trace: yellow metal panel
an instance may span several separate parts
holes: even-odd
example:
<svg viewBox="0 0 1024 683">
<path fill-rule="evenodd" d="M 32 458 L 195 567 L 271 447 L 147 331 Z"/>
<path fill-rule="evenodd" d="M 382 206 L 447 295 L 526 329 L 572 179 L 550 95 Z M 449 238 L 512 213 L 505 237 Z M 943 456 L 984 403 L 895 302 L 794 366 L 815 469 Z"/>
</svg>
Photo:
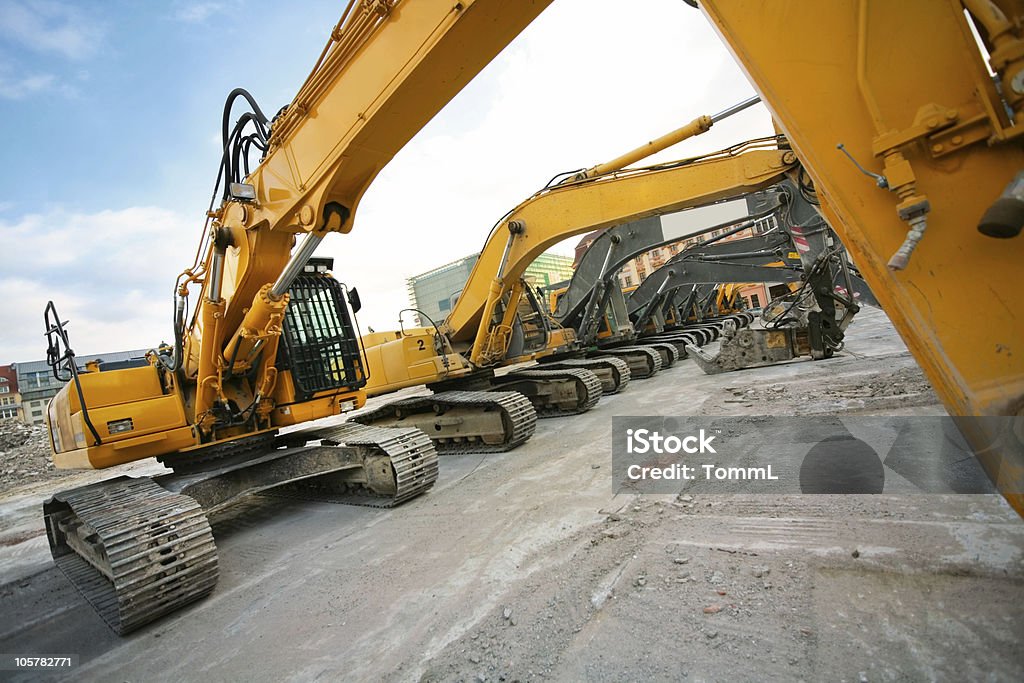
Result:
<svg viewBox="0 0 1024 683">
<path fill-rule="evenodd" d="M 272 413 L 271 417 L 274 427 L 288 426 L 335 415 L 362 407 L 365 403 L 365 393 L 323 396 L 314 398 L 303 402 L 277 406 Z"/>
<path fill-rule="evenodd" d="M 54 464 L 59 469 L 100 469 L 176 451 L 194 444 L 194 439 L 191 427 L 183 427 L 131 440 L 80 448 L 54 455 Z"/>
<path fill-rule="evenodd" d="M 87 407 L 90 411 L 95 408 L 110 406 L 158 397 L 163 394 L 157 368 L 153 366 L 140 367 L 80 374 L 79 378 Z M 82 408 L 72 382 L 67 385 L 71 413 L 78 412 Z"/>
<path fill-rule="evenodd" d="M 418 328 L 406 331 L 404 336 L 397 333 L 375 333 L 362 338 L 369 367 L 369 378 L 365 393 L 373 396 L 411 386 L 415 386 L 452 378 L 466 373 L 469 364 L 460 356 L 451 352 L 441 357 L 435 353 L 433 328 Z"/>
<path fill-rule="evenodd" d="M 1019 415 L 1024 399 L 1024 299 L 1018 295 L 1024 258 L 1024 237 L 1002 241 L 981 235 L 976 228 L 981 216 L 1024 165 L 1024 151 L 1019 144 L 971 144 L 963 139 L 955 152 L 919 140 L 901 148 L 916 177 L 917 192 L 927 195 L 931 205 L 926 233 L 903 272 L 888 271 L 885 264 L 904 240 L 908 226 L 896 216 L 897 196 L 879 188 L 835 148 L 840 142 L 866 168 L 880 174 L 886 167 L 875 156 L 875 141 L 912 127 L 920 109 L 932 104 L 955 111 L 961 121 L 991 107 L 992 85 L 969 31 L 959 2 L 932 0 L 831 0 L 826 4 L 791 0 L 702 0 L 701 4 L 738 59 L 804 163 L 825 201 L 824 212 L 952 415 Z M 1017 493 L 1010 501 L 1024 513 L 1024 462 L 1003 462 L 998 454 L 981 458 L 990 473 L 1016 483 Z"/>
<path fill-rule="evenodd" d="M 103 443 L 112 443 L 187 425 L 181 402 L 175 394 L 156 398 L 136 401 L 131 403 L 94 408 L 89 406 L 88 415 Z M 77 437 L 76 446 L 83 447 L 93 438 L 85 425 L 82 412 L 78 412 L 71 415 Z M 131 418 L 133 426 L 132 431 L 111 434 L 107 423 Z"/>
</svg>

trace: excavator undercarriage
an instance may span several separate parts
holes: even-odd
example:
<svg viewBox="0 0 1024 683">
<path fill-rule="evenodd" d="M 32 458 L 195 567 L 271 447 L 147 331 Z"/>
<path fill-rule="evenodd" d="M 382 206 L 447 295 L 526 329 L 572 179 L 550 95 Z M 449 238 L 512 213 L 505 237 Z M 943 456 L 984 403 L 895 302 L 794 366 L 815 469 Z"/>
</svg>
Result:
<svg viewBox="0 0 1024 683">
<path fill-rule="evenodd" d="M 217 447 L 217 456 L 201 462 L 195 458 L 165 461 L 176 470 L 171 474 L 148 478 L 121 477 L 58 493 L 44 504 L 44 516 L 51 552 L 56 564 L 115 632 L 123 634 L 202 597 L 214 590 L 218 576 L 218 557 L 208 516 L 245 497 L 269 490 L 312 499 L 389 508 L 430 490 L 438 474 L 437 454 L 429 439 L 418 429 L 382 429 L 349 423 L 334 427 L 305 430 L 275 437 L 263 435 L 240 440 L 231 448 Z"/>
</svg>

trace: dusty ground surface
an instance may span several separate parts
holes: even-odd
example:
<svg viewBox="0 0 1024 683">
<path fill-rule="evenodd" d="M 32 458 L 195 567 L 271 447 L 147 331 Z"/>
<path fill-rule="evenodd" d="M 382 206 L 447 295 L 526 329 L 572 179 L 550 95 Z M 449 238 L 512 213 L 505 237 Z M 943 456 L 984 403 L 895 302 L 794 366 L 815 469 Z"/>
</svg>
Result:
<svg viewBox="0 0 1024 683">
<path fill-rule="evenodd" d="M 12 419 L 0 420 L 0 495 L 27 483 L 60 479 L 71 473 L 58 470 L 54 467 L 51 457 L 48 437 L 44 425 L 27 425 Z"/>
<path fill-rule="evenodd" d="M 68 680 L 391 680 L 395 681 L 606 680 L 1021 680 L 1024 675 L 1024 522 L 996 495 L 757 496 L 739 495 L 626 496 L 613 494 L 609 478 L 612 415 L 677 414 L 724 415 L 858 413 L 940 415 L 944 412 L 883 314 L 866 309 L 851 328 L 848 351 L 836 358 L 708 377 L 687 361 L 602 402 L 587 415 L 541 422 L 534 439 L 513 453 L 443 458 L 439 482 L 429 494 L 392 511 L 256 497 L 213 520 L 222 563 L 219 585 L 211 597 L 122 639 L 112 634 L 51 564 L 38 514 L 38 504 L 50 491 L 97 475 L 19 487 L 0 501 L 0 653 L 78 653 L 81 663 Z M 135 475 L 162 470 L 145 462 L 130 469 Z"/>
</svg>

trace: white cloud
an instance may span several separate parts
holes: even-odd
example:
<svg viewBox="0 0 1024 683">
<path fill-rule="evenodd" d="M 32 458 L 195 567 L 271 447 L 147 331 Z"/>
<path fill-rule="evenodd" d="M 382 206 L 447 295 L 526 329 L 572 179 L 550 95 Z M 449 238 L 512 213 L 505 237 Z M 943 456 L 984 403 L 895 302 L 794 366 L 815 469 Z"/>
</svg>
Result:
<svg viewBox="0 0 1024 683">
<path fill-rule="evenodd" d="M 754 92 L 701 13 L 676 0 L 644 0 L 635 11 L 623 12 L 620 0 L 559 0 L 396 156 L 369 189 L 357 213 L 353 233 L 328 238 L 320 252 L 335 256 L 338 277 L 360 288 L 364 309 L 359 318 L 377 330 L 395 329 L 398 311 L 408 305 L 404 278 L 480 250 L 494 222 L 560 171 L 586 167 L 611 159 L 703 114 L 711 114 L 748 97 Z M 767 112 L 759 106 L 716 125 L 710 132 L 653 157 L 654 162 L 682 158 L 720 149 L 740 141 L 773 133 Z"/>
<path fill-rule="evenodd" d="M 225 10 L 225 4 L 218 2 L 188 2 L 178 4 L 173 16 L 176 20 L 188 23 L 201 23 L 214 14 L 221 12 Z"/>
<path fill-rule="evenodd" d="M 74 350 L 93 353 L 147 347 L 169 339 L 173 284 L 178 272 L 191 263 L 200 226 L 198 222 L 167 210 L 153 207 L 136 207 L 85 214 L 54 210 L 47 213 L 24 216 L 14 221 L 0 220 L 0 239 L 8 256 L 0 284 L 6 293 L 4 323 L 0 330 L 0 363 L 42 359 L 45 351 L 42 314 L 46 302 L 53 299 L 62 317 L 71 321 L 69 329 Z"/>
<path fill-rule="evenodd" d="M 328 236 L 318 254 L 335 257 L 338 278 L 360 289 L 364 308 L 359 317 L 363 328 L 397 329 L 398 311 L 408 305 L 404 279 L 480 249 L 496 219 L 542 186 L 555 173 L 603 162 L 704 114 L 713 113 L 754 93 L 702 15 L 677 0 L 643 0 L 643 11 L 623 12 L 622 0 L 559 0 L 395 157 L 370 188 L 357 213 L 352 234 Z M 178 272 L 191 262 L 203 206 L 195 206 L 196 221 L 164 208 L 140 207 L 82 215 L 56 211 L 0 223 L 0 239 L 18 266 L 0 286 L 20 287 L 6 327 L 0 330 L 0 363 L 42 357 L 41 312 L 47 298 L 55 299 L 63 316 L 72 320 L 71 333 L 76 350 L 95 352 L 149 346 L 169 337 L 171 288 Z M 717 125 L 712 131 L 655 157 L 663 160 L 692 156 L 773 132 L 768 114 L 758 107 Z"/>
<path fill-rule="evenodd" d="M 55 53 L 74 60 L 80 60 L 90 56 L 94 53 L 103 37 L 103 30 L 90 16 L 74 6 L 50 0 L 32 0 L 28 1 L 0 0 L 0 35 L 31 50 L 42 53 Z"/>
<path fill-rule="evenodd" d="M 5 69 L 0 69 L 0 97 L 12 100 L 20 100 L 37 93 L 49 90 L 53 87 L 56 78 L 51 74 L 40 74 L 11 79 Z"/>
</svg>

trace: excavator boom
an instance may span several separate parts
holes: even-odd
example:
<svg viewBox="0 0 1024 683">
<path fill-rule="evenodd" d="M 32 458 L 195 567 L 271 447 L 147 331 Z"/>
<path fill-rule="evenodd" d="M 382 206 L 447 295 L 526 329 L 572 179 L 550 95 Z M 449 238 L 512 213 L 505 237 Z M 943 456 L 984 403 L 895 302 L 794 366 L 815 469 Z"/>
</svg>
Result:
<svg viewBox="0 0 1024 683">
<path fill-rule="evenodd" d="M 1024 513 L 1024 455 L 1012 425 L 1024 415 L 1024 355 L 1021 351 L 1024 299 L 1018 296 L 1024 251 L 1020 214 L 996 209 L 1020 206 L 1011 191 L 1024 166 L 1024 88 L 1024 52 L 1019 28 L 1022 8 L 1016 2 L 907 0 L 834 0 L 825 11 L 811 11 L 800 1 L 702 0 L 700 5 L 747 74 L 828 203 L 822 209 L 947 408 L 955 417 L 991 476 L 1019 512 Z M 980 28 L 985 55 L 973 37 L 969 21 Z M 998 78 L 998 85 L 986 69 L 986 59 Z"/>
</svg>

